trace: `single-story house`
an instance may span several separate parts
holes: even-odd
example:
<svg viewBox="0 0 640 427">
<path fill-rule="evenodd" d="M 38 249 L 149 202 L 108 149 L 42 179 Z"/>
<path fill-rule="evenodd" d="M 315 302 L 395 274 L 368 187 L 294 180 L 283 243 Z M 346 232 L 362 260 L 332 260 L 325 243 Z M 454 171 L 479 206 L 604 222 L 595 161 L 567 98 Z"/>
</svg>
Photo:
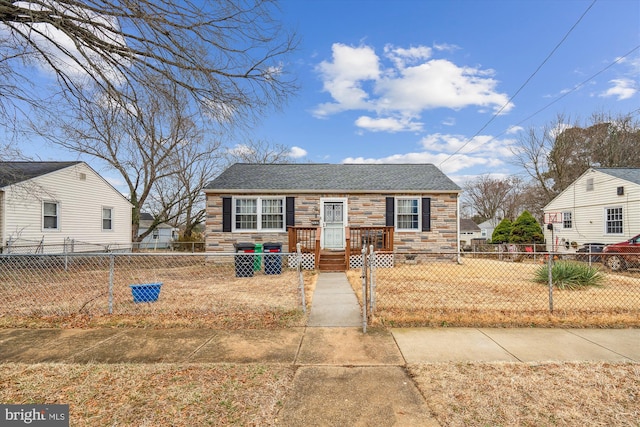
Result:
<svg viewBox="0 0 640 427">
<path fill-rule="evenodd" d="M 164 249 L 171 248 L 172 243 L 178 239 L 179 230 L 177 228 L 165 223 L 161 223 L 156 226 L 152 232 L 136 245 L 140 249 Z M 140 235 L 147 231 L 152 224 L 154 220 L 153 216 L 149 213 L 144 212 L 140 214 L 139 230 L 138 235 Z"/>
<path fill-rule="evenodd" d="M 640 168 L 607 168 L 591 167 L 548 204 L 544 208 L 544 232 L 548 250 L 564 252 L 573 252 L 585 243 L 601 243 L 608 244 L 623 241 L 640 234 Z M 553 231 L 546 225 L 552 224 Z"/>
<path fill-rule="evenodd" d="M 501 221 L 501 219 L 494 218 L 485 221 L 477 225 L 480 229 L 480 234 L 479 238 L 487 240 L 491 239 L 494 231 L 497 226 Z"/>
<path fill-rule="evenodd" d="M 460 220 L 460 232 L 461 246 L 463 250 L 471 250 L 471 242 L 476 239 L 481 239 L 481 229 L 472 219 L 462 218 Z"/>
<path fill-rule="evenodd" d="M 363 245 L 374 245 L 378 251 L 392 254 L 396 252 L 426 251 L 435 253 L 459 251 L 458 204 L 461 189 L 433 164 L 254 164 L 238 163 L 231 166 L 205 187 L 207 208 L 206 231 L 206 250 L 210 252 L 233 252 L 235 243 L 253 243 L 280 242 L 284 251 L 294 252 L 299 242 L 303 252 L 311 254 L 315 266 L 322 268 L 332 255 L 342 257 L 342 263 L 325 269 L 343 269 L 349 265 L 350 253 L 360 253 Z"/>
<path fill-rule="evenodd" d="M 112 250 L 131 250 L 131 227 L 132 207 L 128 200 L 88 165 L 80 161 L 64 162 L 0 162 L 0 246 L 4 253 L 52 253 Z"/>
</svg>

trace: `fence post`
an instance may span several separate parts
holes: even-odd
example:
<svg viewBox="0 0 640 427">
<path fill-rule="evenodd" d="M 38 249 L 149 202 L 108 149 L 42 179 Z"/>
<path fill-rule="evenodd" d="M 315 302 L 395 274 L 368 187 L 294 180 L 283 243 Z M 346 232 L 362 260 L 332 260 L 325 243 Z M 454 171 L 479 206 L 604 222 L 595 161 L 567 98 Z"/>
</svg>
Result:
<svg viewBox="0 0 640 427">
<path fill-rule="evenodd" d="M 553 313 L 553 279 L 552 275 L 553 257 L 553 250 L 549 251 L 548 262 L 548 276 L 549 298 L 549 309 L 550 313 Z"/>
<path fill-rule="evenodd" d="M 302 262 L 301 243 L 296 243 L 296 256 L 297 260 L 296 263 L 298 274 L 299 281 L 299 285 L 301 292 L 301 299 L 302 303 L 303 311 L 306 315 L 306 305 L 305 288 L 304 279 L 302 271 Z"/>
<path fill-rule="evenodd" d="M 367 253 L 366 245 L 363 245 L 361 252 L 362 256 L 362 276 L 361 274 L 362 282 L 362 315 L 363 329 L 363 333 L 366 333 L 367 329 L 367 306 L 368 302 L 367 297 L 367 262 L 366 251 Z"/>
<path fill-rule="evenodd" d="M 114 277 L 114 272 L 115 256 L 112 252 L 109 256 L 110 260 L 109 275 L 109 282 L 108 311 L 109 314 L 113 314 L 113 299 Z"/>
<path fill-rule="evenodd" d="M 376 261 L 376 255 L 374 251 L 374 246 L 370 244 L 369 251 L 369 267 L 370 271 L 369 284 L 370 284 L 369 289 L 369 316 L 372 317 L 374 313 L 375 309 L 375 289 L 376 285 L 375 281 Z"/>
</svg>

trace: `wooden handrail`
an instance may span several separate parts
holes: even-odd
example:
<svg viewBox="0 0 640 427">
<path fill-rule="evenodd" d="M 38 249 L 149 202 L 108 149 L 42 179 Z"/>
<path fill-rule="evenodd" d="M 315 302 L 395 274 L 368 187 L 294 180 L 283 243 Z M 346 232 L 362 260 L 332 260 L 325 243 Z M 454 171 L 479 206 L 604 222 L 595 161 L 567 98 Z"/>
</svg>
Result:
<svg viewBox="0 0 640 427">
<path fill-rule="evenodd" d="M 348 266 L 351 253 L 360 253 L 363 245 L 369 246 L 373 245 L 375 251 L 393 252 L 394 244 L 394 226 L 372 227 L 345 227 L 345 260 Z M 322 227 L 288 227 L 288 233 L 289 251 L 295 250 L 297 244 L 300 243 L 302 253 L 315 253 L 315 267 L 318 268 L 321 248 L 321 239 Z"/>
</svg>

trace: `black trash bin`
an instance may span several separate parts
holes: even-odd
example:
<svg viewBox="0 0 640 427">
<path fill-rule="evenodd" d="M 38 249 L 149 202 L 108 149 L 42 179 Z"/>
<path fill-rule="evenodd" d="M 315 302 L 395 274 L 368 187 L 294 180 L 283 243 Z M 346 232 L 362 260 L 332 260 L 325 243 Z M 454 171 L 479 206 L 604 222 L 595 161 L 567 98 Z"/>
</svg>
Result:
<svg viewBox="0 0 640 427">
<path fill-rule="evenodd" d="M 253 254 L 255 250 L 255 245 L 252 243 L 235 243 L 235 247 L 237 255 L 235 255 L 235 269 L 236 277 L 253 277 L 254 271 L 253 265 L 254 263 L 254 256 L 248 254 Z"/>
<path fill-rule="evenodd" d="M 264 261 L 264 268 L 265 274 L 270 275 L 277 275 L 281 274 L 282 270 L 282 255 L 280 254 L 282 251 L 282 243 L 263 243 Z M 273 254 L 277 253 L 277 255 Z"/>
</svg>

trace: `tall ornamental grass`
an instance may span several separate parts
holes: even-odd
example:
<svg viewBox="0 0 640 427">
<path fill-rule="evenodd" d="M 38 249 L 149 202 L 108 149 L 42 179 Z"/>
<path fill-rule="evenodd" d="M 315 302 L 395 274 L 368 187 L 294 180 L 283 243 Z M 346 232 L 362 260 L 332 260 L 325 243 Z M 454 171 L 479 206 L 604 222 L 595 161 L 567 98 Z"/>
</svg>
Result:
<svg viewBox="0 0 640 427">
<path fill-rule="evenodd" d="M 559 261 L 553 264 L 551 273 L 553 286 L 559 289 L 574 290 L 581 289 L 587 287 L 601 287 L 604 279 L 604 276 L 599 269 L 580 262 Z M 536 270 L 535 276 L 534 280 L 539 283 L 547 284 L 549 280 L 549 273 L 547 265 L 543 265 Z"/>
</svg>

